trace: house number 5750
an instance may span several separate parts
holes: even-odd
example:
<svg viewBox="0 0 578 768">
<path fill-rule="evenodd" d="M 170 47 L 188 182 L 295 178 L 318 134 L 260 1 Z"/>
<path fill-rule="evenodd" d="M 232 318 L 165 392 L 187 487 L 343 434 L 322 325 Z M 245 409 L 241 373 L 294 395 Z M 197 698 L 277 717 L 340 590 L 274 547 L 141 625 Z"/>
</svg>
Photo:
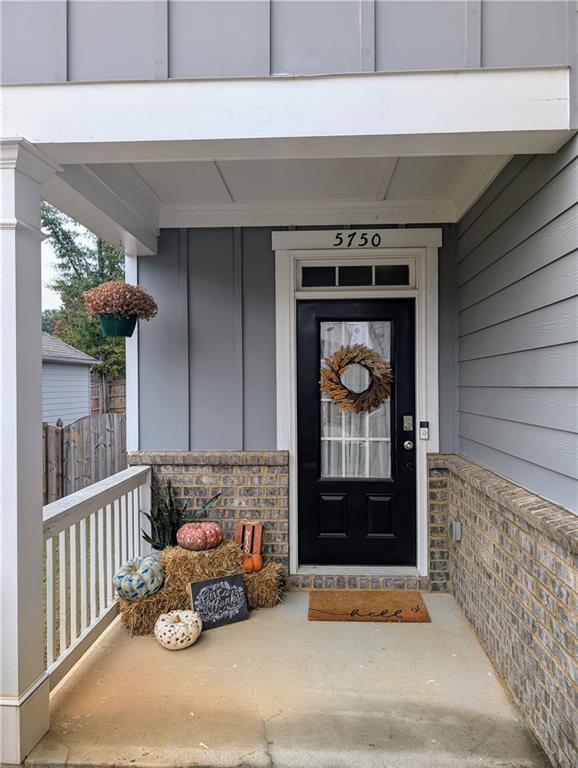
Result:
<svg viewBox="0 0 578 768">
<path fill-rule="evenodd" d="M 343 247 L 347 248 L 356 247 L 366 247 L 368 246 L 378 248 L 381 244 L 381 236 L 379 233 L 375 233 L 370 236 L 367 232 L 352 231 L 348 232 L 340 232 L 336 233 L 333 247 Z"/>
</svg>

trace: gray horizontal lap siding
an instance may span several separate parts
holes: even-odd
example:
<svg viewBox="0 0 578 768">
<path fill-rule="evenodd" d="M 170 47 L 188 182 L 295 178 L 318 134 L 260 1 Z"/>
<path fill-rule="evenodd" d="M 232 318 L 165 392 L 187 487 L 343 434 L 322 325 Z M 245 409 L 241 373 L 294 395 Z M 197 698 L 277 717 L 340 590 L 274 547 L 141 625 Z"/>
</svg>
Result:
<svg viewBox="0 0 578 768">
<path fill-rule="evenodd" d="M 158 257 L 139 257 L 139 283 L 153 294 L 159 306 L 158 318 L 139 326 L 139 384 L 140 448 L 144 450 L 270 450 L 276 448 L 276 367 L 274 254 L 271 245 L 271 228 L 161 230 Z M 453 450 L 455 401 L 453 325 L 454 301 L 453 254 L 453 227 L 446 227 L 444 233 L 445 246 L 440 253 L 440 339 L 441 443 L 444 450 Z"/>
<path fill-rule="evenodd" d="M 457 254 L 458 363 L 458 447 L 460 452 L 546 497 L 576 511 L 578 499 L 578 257 L 578 141 L 575 137 L 555 155 L 515 158 L 458 225 Z"/>
<path fill-rule="evenodd" d="M 0 71 L 4 82 L 36 82 L 74 80 L 160 79 L 170 77 L 212 77 L 265 76 L 271 74 L 322 74 L 379 70 L 444 69 L 472 67 L 536 66 L 574 64 L 576 52 L 570 44 L 576 29 L 576 3 L 559 0 L 425 0 L 413 2 L 386 0 L 220 0 L 114 0 L 59 0 L 41 1 L 1 0 Z"/>
<path fill-rule="evenodd" d="M 42 387 L 43 421 L 53 425 L 61 418 L 65 425 L 90 414 L 91 405 L 90 400 L 90 367 L 86 365 L 42 362 Z"/>
</svg>

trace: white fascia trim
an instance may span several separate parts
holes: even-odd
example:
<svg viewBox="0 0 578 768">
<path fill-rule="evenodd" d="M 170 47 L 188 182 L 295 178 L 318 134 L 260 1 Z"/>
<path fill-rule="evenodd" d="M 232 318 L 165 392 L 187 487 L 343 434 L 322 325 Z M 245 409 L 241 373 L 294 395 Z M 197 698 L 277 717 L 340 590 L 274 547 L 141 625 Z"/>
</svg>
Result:
<svg viewBox="0 0 578 768">
<path fill-rule="evenodd" d="M 446 198 L 420 198 L 409 200 L 374 201 L 346 200 L 312 200 L 307 203 L 290 201 L 277 203 L 219 204 L 187 204 L 162 206 L 159 223 L 161 228 L 177 228 L 230 227 L 235 226 L 338 225 L 361 221 L 374 225 L 382 224 L 451 223 L 457 221 L 453 200 Z"/>
<path fill-rule="evenodd" d="M 519 69 L 368 73 L 330 76 L 89 83 L 55 83 L 48 85 L 4 85 L 1 90 L 3 135 L 24 136 L 35 144 L 174 141 L 362 136 L 465 134 L 522 131 L 565 131 L 570 129 L 569 89 L 569 67 Z"/>
</svg>

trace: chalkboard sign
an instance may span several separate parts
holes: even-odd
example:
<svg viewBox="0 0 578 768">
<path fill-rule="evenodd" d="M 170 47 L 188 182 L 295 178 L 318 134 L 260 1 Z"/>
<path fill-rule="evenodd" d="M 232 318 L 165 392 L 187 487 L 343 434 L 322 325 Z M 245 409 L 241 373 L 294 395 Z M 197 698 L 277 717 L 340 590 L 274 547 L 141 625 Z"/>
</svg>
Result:
<svg viewBox="0 0 578 768">
<path fill-rule="evenodd" d="M 198 612 L 201 616 L 203 624 L 203 630 L 247 619 L 248 615 L 243 575 L 238 575 L 228 576 L 191 583 L 190 588 L 193 610 Z"/>
</svg>

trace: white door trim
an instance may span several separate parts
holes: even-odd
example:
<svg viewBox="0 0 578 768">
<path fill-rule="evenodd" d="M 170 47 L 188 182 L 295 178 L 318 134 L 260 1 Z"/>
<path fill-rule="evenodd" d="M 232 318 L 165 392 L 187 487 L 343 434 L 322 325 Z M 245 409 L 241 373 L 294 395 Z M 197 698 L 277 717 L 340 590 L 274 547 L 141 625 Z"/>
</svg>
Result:
<svg viewBox="0 0 578 768">
<path fill-rule="evenodd" d="M 427 453 L 439 451 L 438 338 L 438 249 L 441 244 L 441 229 L 374 230 L 381 235 L 381 247 L 347 249 L 347 260 L 379 260 L 385 262 L 405 256 L 415 263 L 415 288 L 386 288 L 298 291 L 296 278 L 298 262 L 338 260 L 344 256 L 342 248 L 333 248 L 337 231 L 289 232 L 273 233 L 273 246 L 275 250 L 276 312 L 276 363 L 277 449 L 289 451 L 289 539 L 290 573 L 393 575 L 407 575 L 408 568 L 376 567 L 312 566 L 300 568 L 298 561 L 297 470 L 296 303 L 299 298 L 416 298 L 416 426 L 422 421 L 429 421 L 429 440 L 420 440 L 417 431 L 417 569 L 408 569 L 422 576 L 428 575 Z M 372 230 L 364 230 L 371 243 Z"/>
</svg>

